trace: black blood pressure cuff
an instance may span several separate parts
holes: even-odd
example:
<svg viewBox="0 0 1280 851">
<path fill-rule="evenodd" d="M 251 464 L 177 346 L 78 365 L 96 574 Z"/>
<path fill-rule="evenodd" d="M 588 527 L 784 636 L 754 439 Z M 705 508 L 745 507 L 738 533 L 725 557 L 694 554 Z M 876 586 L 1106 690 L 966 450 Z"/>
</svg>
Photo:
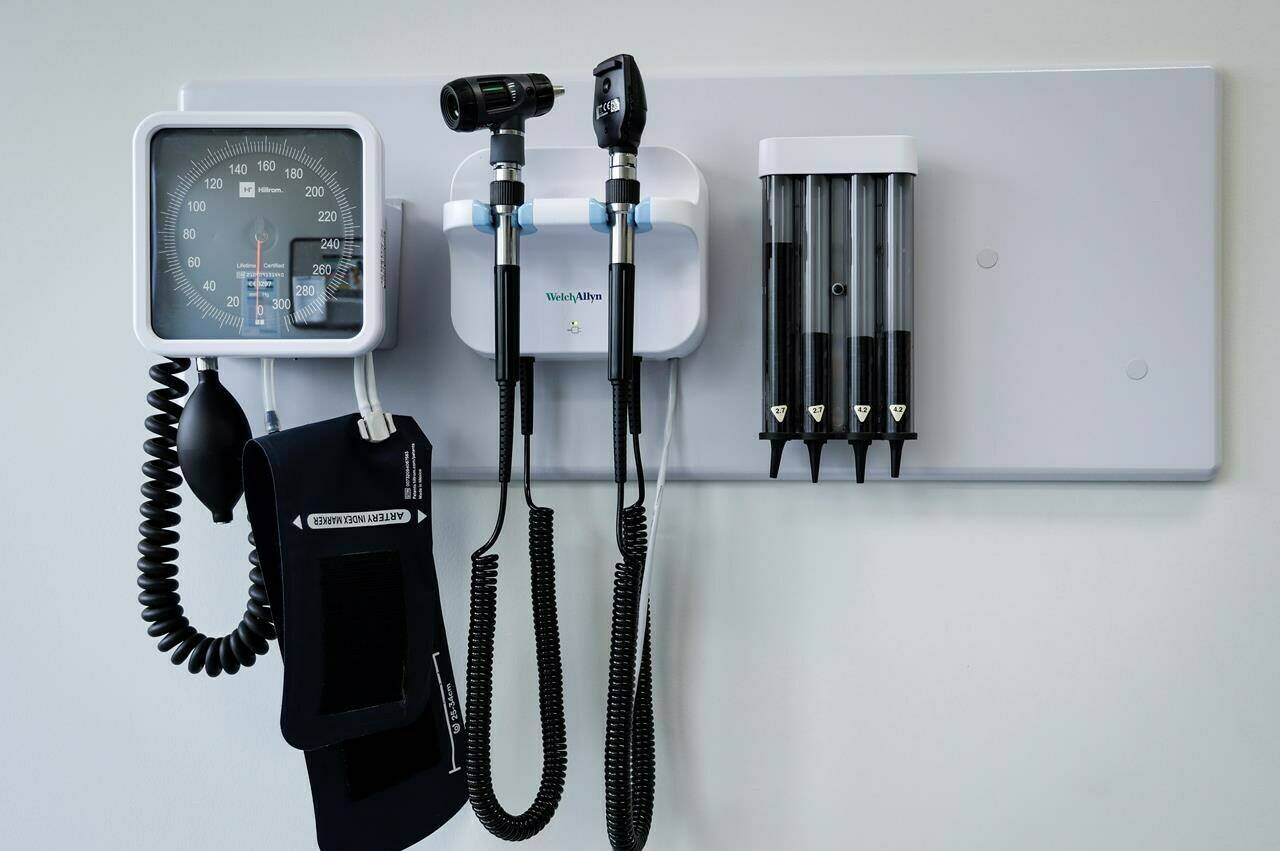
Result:
<svg viewBox="0 0 1280 851">
<path fill-rule="evenodd" d="M 244 456 L 246 502 L 285 668 L 280 728 L 289 744 L 306 751 L 321 849 L 328 851 L 399 851 L 435 830 L 465 803 L 466 793 L 461 769 L 464 734 L 444 629 L 432 551 L 430 489 L 430 445 L 412 418 L 396 417 L 396 433 L 381 443 L 361 439 L 356 414 L 279 432 L 250 442 Z"/>
<path fill-rule="evenodd" d="M 403 728 L 368 736 L 306 753 L 319 845 L 323 851 L 402 851 L 434 832 L 463 807 L 467 799 L 462 763 L 464 738 L 459 704 L 451 679 L 442 680 L 440 701 L 429 701 L 427 709 L 417 721 Z M 452 738 L 440 736 L 441 730 L 452 730 Z M 445 646 L 442 632 L 439 646 Z"/>
</svg>

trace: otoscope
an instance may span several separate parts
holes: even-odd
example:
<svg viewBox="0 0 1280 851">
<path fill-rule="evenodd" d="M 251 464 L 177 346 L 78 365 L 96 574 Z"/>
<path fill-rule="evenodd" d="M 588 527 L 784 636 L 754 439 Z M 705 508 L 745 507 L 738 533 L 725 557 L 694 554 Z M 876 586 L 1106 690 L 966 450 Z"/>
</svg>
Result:
<svg viewBox="0 0 1280 851">
<path fill-rule="evenodd" d="M 491 132 L 489 153 L 494 176 L 490 186 L 490 202 L 495 239 L 494 285 L 495 375 L 498 387 L 499 460 L 499 504 L 495 527 L 487 542 L 472 555 L 467 672 L 467 747 L 465 767 L 469 798 L 476 816 L 491 833 L 505 840 L 524 840 L 535 835 L 550 822 L 561 798 L 566 777 L 567 753 L 554 573 L 553 510 L 534 504 L 531 494 L 530 444 L 533 427 L 533 358 L 520 357 L 520 286 L 518 209 L 525 200 L 521 174 L 525 161 L 525 122 L 548 113 L 563 90 L 541 74 L 476 76 L 458 79 L 442 87 L 440 102 L 445 124 L 454 131 L 470 132 L 483 127 Z M 529 543 L 543 761 L 540 784 L 532 805 L 520 815 L 508 813 L 497 800 L 493 785 L 490 752 L 498 555 L 491 552 L 503 529 L 511 474 L 515 388 L 518 382 L 521 396 L 521 431 L 524 443 L 524 492 L 529 511 Z"/>
<path fill-rule="evenodd" d="M 605 755 L 605 797 L 607 830 L 611 846 L 618 851 L 636 851 L 646 844 L 652 818 L 655 770 L 654 724 L 649 619 L 646 605 L 641 640 L 641 596 L 647 544 L 644 475 L 639 446 L 640 416 L 639 358 L 634 356 L 635 238 L 634 211 L 640 200 L 640 186 L 637 176 L 637 152 L 648 113 L 643 82 L 634 58 L 622 53 L 599 64 L 594 70 L 595 84 L 593 121 L 599 147 L 609 150 L 610 164 L 606 193 L 610 237 L 608 377 L 612 387 L 613 453 L 617 491 L 616 536 L 622 560 L 615 565 L 607 705 Z M 638 495 L 635 504 L 625 505 L 628 432 L 634 443 Z M 640 659 L 638 676 L 636 665 L 638 643 Z"/>
</svg>

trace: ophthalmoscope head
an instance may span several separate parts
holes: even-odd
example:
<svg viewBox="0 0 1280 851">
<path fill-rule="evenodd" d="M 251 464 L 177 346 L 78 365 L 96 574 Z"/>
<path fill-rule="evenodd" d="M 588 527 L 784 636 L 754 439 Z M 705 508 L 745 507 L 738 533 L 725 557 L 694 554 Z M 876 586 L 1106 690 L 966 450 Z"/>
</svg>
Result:
<svg viewBox="0 0 1280 851">
<path fill-rule="evenodd" d="M 607 149 L 612 153 L 636 153 L 646 124 L 647 106 L 643 81 L 636 60 L 629 54 L 620 54 L 600 63 L 592 72 L 595 78 L 594 99 L 594 126 L 599 147 Z"/>
</svg>

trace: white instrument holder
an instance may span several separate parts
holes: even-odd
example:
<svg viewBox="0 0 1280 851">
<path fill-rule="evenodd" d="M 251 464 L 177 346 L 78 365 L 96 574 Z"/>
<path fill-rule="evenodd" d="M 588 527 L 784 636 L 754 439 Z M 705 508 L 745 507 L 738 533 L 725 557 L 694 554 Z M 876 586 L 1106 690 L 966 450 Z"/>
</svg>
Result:
<svg viewBox="0 0 1280 851">
<path fill-rule="evenodd" d="M 604 358 L 607 352 L 608 312 L 606 286 L 609 245 L 606 209 L 592 194 L 601 192 L 609 155 L 596 147 L 529 148 L 524 173 L 527 200 L 518 213 L 521 232 L 521 352 L 540 359 L 575 360 Z M 706 326 L 708 202 L 705 177 L 690 159 L 671 147 L 641 147 L 637 158 L 643 196 L 636 210 L 637 291 L 635 326 L 635 353 L 647 358 L 664 359 L 688 355 L 701 342 Z M 443 207 L 443 221 L 450 254 L 450 301 L 453 329 L 470 349 L 487 357 L 493 357 L 493 232 L 487 199 L 491 171 L 487 149 L 470 154 L 454 171 L 449 200 Z"/>
</svg>

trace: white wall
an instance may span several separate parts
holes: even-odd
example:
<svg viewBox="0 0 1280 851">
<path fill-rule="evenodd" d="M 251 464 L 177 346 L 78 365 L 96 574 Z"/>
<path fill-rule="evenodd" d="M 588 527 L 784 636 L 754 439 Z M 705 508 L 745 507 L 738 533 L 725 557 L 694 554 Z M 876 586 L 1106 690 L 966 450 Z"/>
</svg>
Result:
<svg viewBox="0 0 1280 851">
<path fill-rule="evenodd" d="M 653 848 L 1018 850 L 1023 849 L 1263 849 L 1280 845 L 1280 591 L 1276 424 L 1280 248 L 1280 56 L 1275 46 L 1280 10 L 1272 0 L 1084 0 L 691 2 L 502 4 L 246 2 L 0 3 L 0 254 L 9 313 L 1 339 L 3 577 L 0 634 L 0 846 L 25 849 L 308 848 L 312 839 L 305 767 L 277 734 L 279 656 L 232 680 L 206 681 L 173 670 L 145 639 L 132 584 L 147 363 L 129 328 L 129 136 L 140 116 L 173 105 L 178 84 L 193 77 L 449 74 L 493 68 L 579 72 L 619 49 L 636 53 L 648 74 L 773 70 L 984 68 L 1211 61 L 1224 71 L 1225 470 L 1211 486 L 925 484 L 897 487 L 683 484 L 670 488 L 662 551 L 669 569 L 657 593 L 660 788 Z M 604 848 L 601 739 L 610 541 L 607 486 L 544 486 L 545 502 L 585 519 L 559 551 L 571 761 L 562 812 L 530 849 Z M 518 524 L 508 539 L 498 652 L 497 737 L 499 792 L 511 808 L 530 799 L 538 771 L 527 601 Z M 242 521 L 231 531 L 189 524 L 183 603 L 206 629 L 229 628 L 246 586 Z M 464 662 L 466 555 L 491 522 L 492 492 L 486 485 L 436 487 L 438 558 L 458 670 Z M 465 812 L 422 847 L 466 850 L 501 847 Z"/>
</svg>

